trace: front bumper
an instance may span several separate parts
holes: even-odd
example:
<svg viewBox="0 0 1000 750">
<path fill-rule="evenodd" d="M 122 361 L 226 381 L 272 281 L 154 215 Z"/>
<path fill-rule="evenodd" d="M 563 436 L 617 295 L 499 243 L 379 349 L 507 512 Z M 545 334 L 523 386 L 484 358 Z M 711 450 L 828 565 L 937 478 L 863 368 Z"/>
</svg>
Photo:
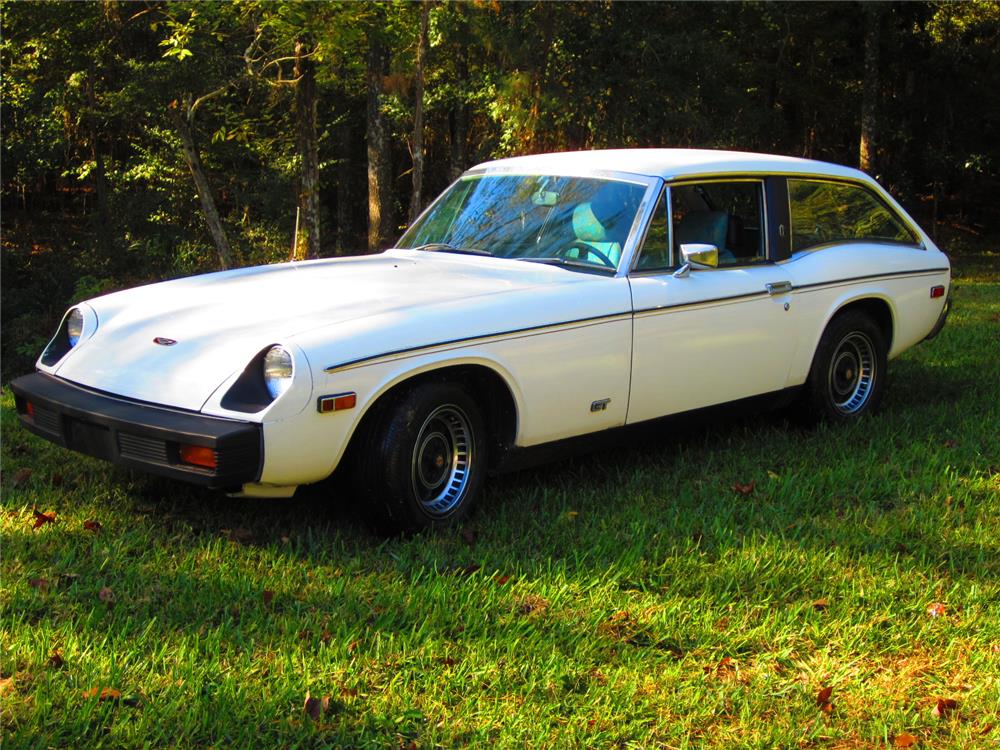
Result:
<svg viewBox="0 0 1000 750">
<path fill-rule="evenodd" d="M 43 373 L 33 373 L 16 379 L 11 384 L 19 417 L 23 425 L 32 432 L 61 446 L 121 465 L 211 488 L 229 488 L 258 480 L 263 462 L 262 430 L 258 424 L 179 411 L 96 392 Z M 215 454 L 215 468 L 183 463 L 180 459 L 180 445 L 207 447 Z"/>
</svg>

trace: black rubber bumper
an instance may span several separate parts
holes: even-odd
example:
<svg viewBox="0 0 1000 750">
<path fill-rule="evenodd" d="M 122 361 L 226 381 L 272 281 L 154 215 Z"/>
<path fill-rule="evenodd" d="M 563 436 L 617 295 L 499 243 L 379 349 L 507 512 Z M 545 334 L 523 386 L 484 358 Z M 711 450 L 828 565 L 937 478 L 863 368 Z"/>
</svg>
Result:
<svg viewBox="0 0 1000 750">
<path fill-rule="evenodd" d="M 261 428 L 258 424 L 173 410 L 102 394 L 42 373 L 33 373 L 16 379 L 10 384 L 15 396 L 17 411 L 22 424 L 33 433 L 69 449 L 128 467 L 212 488 L 231 488 L 259 479 L 263 456 Z M 208 447 L 214 452 L 215 469 L 183 463 L 180 458 L 181 445 Z"/>
</svg>

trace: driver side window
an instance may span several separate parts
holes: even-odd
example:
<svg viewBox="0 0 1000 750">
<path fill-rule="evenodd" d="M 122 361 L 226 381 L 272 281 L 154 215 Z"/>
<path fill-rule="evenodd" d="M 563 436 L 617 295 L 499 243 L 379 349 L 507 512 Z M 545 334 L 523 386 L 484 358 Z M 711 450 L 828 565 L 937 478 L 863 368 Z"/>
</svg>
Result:
<svg viewBox="0 0 1000 750">
<path fill-rule="evenodd" d="M 755 180 L 725 182 L 721 181 L 678 185 L 671 188 L 674 256 L 680 258 L 680 246 L 686 244 L 707 244 L 715 246 L 719 250 L 718 267 L 745 265 L 761 262 L 766 259 L 762 182 Z"/>
</svg>

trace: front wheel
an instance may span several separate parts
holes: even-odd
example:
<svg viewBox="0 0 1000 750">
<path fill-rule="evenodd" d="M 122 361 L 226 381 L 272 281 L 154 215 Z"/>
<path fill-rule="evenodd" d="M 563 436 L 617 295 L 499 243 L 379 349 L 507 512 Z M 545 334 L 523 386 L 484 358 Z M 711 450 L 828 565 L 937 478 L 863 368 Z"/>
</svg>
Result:
<svg viewBox="0 0 1000 750">
<path fill-rule="evenodd" d="M 357 489 L 364 498 L 366 515 L 378 529 L 392 533 L 417 531 L 452 524 L 467 515 L 479 494 L 486 473 L 488 444 L 482 412 L 465 389 L 453 382 L 425 382 L 408 390 L 384 405 L 369 425 L 361 447 Z"/>
<path fill-rule="evenodd" d="M 887 368 L 887 346 L 881 328 L 867 315 L 858 311 L 847 311 L 835 317 L 828 325 L 819 342 L 804 393 L 805 410 L 808 417 L 835 422 L 848 421 L 872 412 L 878 408 L 884 393 Z"/>
</svg>

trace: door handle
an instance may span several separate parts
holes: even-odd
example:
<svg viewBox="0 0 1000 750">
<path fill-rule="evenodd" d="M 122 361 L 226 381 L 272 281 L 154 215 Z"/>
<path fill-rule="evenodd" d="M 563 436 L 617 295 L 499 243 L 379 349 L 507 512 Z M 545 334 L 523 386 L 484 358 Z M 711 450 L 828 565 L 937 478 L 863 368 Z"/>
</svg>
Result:
<svg viewBox="0 0 1000 750">
<path fill-rule="evenodd" d="M 789 281 L 781 281 L 777 282 L 772 282 L 765 285 L 767 292 L 771 295 L 775 295 L 787 293 L 792 290 L 792 283 Z"/>
</svg>

